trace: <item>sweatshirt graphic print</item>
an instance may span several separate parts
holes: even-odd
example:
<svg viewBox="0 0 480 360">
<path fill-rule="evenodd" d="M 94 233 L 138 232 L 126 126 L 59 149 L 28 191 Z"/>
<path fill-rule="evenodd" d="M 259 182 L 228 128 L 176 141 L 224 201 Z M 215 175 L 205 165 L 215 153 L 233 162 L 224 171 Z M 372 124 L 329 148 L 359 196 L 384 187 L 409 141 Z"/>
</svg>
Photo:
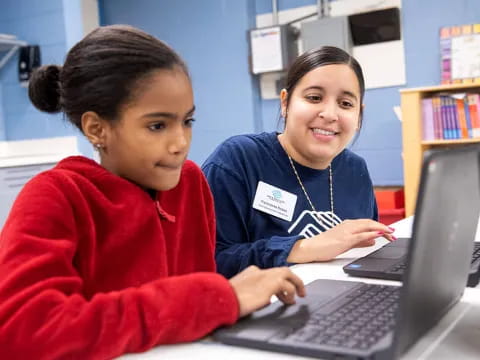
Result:
<svg viewBox="0 0 480 360">
<path fill-rule="evenodd" d="M 231 277 L 248 266 L 253 264 L 263 268 L 288 265 L 286 260 L 291 248 L 298 239 L 313 236 L 332 227 L 332 223 L 337 224 L 343 220 L 364 218 L 377 219 L 378 215 L 372 184 L 365 162 L 361 157 L 346 149 L 336 156 L 332 162 L 332 186 L 334 209 L 334 214 L 331 214 L 329 171 L 312 169 L 297 163 L 293 164 L 317 212 L 315 214 L 302 189 L 289 161 L 288 157 L 278 140 L 278 134 L 274 132 L 231 137 L 219 146 L 202 166 L 214 196 L 217 221 L 217 237 L 216 254 L 217 270 L 226 276 Z M 297 196 L 291 222 L 256 209 L 252 206 L 260 181 Z"/>
</svg>

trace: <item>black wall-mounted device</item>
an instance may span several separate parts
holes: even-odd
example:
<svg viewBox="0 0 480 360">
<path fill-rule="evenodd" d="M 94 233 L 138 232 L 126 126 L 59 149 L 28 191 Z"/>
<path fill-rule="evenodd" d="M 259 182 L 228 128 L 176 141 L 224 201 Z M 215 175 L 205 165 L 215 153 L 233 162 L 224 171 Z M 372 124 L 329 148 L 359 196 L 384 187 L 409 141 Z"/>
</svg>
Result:
<svg viewBox="0 0 480 360">
<path fill-rule="evenodd" d="M 369 12 L 356 14 L 348 16 L 349 20 L 353 43 L 355 46 L 364 45 L 388 41 L 401 40 L 400 21 L 400 12 L 399 8 L 388 8 Z"/>
<path fill-rule="evenodd" d="M 37 45 L 30 45 L 26 46 L 23 46 L 20 48 L 19 55 L 18 67 L 19 81 L 23 83 L 29 81 L 30 77 L 33 70 L 41 65 L 41 60 L 40 47 Z"/>
</svg>

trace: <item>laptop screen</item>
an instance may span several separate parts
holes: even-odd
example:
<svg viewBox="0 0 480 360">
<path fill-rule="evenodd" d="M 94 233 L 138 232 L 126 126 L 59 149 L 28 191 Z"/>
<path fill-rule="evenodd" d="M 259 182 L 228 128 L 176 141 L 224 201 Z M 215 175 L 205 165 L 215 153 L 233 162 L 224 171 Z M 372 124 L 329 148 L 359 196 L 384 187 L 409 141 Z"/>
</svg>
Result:
<svg viewBox="0 0 480 360">
<path fill-rule="evenodd" d="M 461 296 L 465 287 L 480 210 L 479 147 L 474 146 L 430 153 L 425 156 L 418 195 L 412 234 L 407 262 L 409 265 L 405 274 L 397 321 L 398 326 L 395 335 L 395 354 L 402 353 L 438 321 Z"/>
</svg>

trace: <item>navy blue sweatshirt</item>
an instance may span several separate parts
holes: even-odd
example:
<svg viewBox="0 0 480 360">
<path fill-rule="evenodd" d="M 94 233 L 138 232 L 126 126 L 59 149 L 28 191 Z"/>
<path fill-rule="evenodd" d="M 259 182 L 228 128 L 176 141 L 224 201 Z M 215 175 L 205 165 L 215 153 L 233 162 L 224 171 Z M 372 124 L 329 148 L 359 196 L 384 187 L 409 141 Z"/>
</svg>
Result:
<svg viewBox="0 0 480 360">
<path fill-rule="evenodd" d="M 321 221 L 322 218 L 331 219 L 329 170 L 316 170 L 293 162 L 299 176 L 319 216 L 315 215 L 295 175 L 286 153 L 278 141 L 277 133 L 262 133 L 258 134 L 234 136 L 228 139 L 218 147 L 202 166 L 212 191 L 215 203 L 217 237 L 216 250 L 217 271 L 227 277 L 231 277 L 250 265 L 256 265 L 262 268 L 288 265 L 286 260 L 295 242 L 300 239 L 318 234 L 331 228 L 330 222 Z M 332 160 L 332 173 L 333 199 L 335 224 L 342 220 L 363 218 L 378 219 L 378 213 L 371 180 L 364 160 L 346 148 Z M 297 196 L 291 221 L 252 207 L 259 182 L 260 181 Z"/>
</svg>

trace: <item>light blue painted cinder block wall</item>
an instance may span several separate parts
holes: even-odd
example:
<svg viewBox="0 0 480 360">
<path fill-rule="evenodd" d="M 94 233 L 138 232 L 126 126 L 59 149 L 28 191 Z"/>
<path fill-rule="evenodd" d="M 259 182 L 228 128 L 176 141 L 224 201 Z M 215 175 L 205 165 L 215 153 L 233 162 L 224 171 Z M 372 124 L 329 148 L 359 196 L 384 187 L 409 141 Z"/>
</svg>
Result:
<svg viewBox="0 0 480 360">
<path fill-rule="evenodd" d="M 42 64 L 63 64 L 68 49 L 83 37 L 83 28 L 81 16 L 81 0 L 1 0 L 0 32 L 14 35 L 30 44 L 40 44 Z M 60 114 L 51 115 L 37 111 L 29 101 L 27 89 L 19 85 L 17 68 L 18 60 L 17 53 L 0 72 L 0 140 L 16 140 L 77 135 L 79 151 L 88 157 L 93 155 L 92 148 L 83 135 Z"/>
<path fill-rule="evenodd" d="M 18 39 L 26 41 L 30 44 L 38 44 L 41 48 L 41 56 L 43 64 L 56 63 L 62 63 L 66 52 L 65 29 L 62 0 L 2 0 L 0 15 L 1 31 L 5 33 L 16 35 Z M 52 137 L 76 134 L 70 124 L 62 119 L 60 114 L 51 115 L 37 111 L 29 101 L 26 88 L 20 86 L 17 73 L 18 59 L 17 53 L 0 72 L 0 84 L 2 88 L 2 108 L 4 116 L 4 140 L 13 140 Z"/>
<path fill-rule="evenodd" d="M 407 70 L 407 78 L 408 86 L 413 86 L 434 85 L 440 83 L 440 68 L 439 61 L 440 55 L 438 34 L 440 26 L 451 26 L 465 24 L 480 23 L 480 0 L 457 0 L 453 1 L 445 0 L 426 0 L 422 1 L 408 0 L 403 0 L 403 32 L 406 39 L 405 50 Z"/>
<path fill-rule="evenodd" d="M 215 146 L 230 135 L 264 130 L 269 131 L 276 129 L 278 119 L 278 100 L 260 101 L 256 79 L 249 74 L 247 30 L 254 27 L 256 15 L 272 11 L 271 0 L 185 0 L 169 1 L 141 0 L 133 2 L 126 0 L 99 0 L 102 24 L 125 23 L 135 25 L 167 41 L 185 58 L 191 70 L 198 109 L 191 155 L 194 161 L 201 163 Z M 440 82 L 438 32 L 440 27 L 478 22 L 480 18 L 480 4 L 478 0 L 402 0 L 403 39 L 405 48 L 407 87 L 434 85 Z M 353 149 L 367 159 L 375 185 L 394 185 L 403 183 L 401 152 L 401 127 L 392 110 L 392 106 L 400 104 L 399 87 L 372 89 L 366 92 L 365 127 Z M 63 61 L 69 36 L 65 31 L 65 0 L 3 0 L 0 15 L 0 32 L 10 32 L 27 41 L 42 44 L 43 63 Z M 0 120 L 0 138 L 19 139 L 76 134 L 69 124 L 64 122 L 57 116 L 50 116 L 38 112 L 29 104 L 26 90 L 17 85 L 16 60 L 12 60 L 0 73 L 0 86 L 3 93 L 0 112 L 4 114 L 4 131 Z M 316 0 L 279 0 L 279 10 L 315 4 Z"/>
<path fill-rule="evenodd" d="M 261 130 L 270 131 L 277 128 L 279 103 L 275 100 L 250 99 L 257 92 L 247 88 L 253 83 L 256 87 L 256 80 L 248 72 L 245 62 L 248 45 L 245 35 L 246 30 L 255 23 L 255 15 L 272 12 L 272 0 L 240 1 L 205 0 L 201 2 L 190 0 L 172 2 L 138 1 L 134 6 L 128 1 L 102 0 L 103 23 L 129 23 L 143 28 L 166 40 L 184 56 L 192 70 L 199 109 L 199 121 L 208 121 L 208 124 L 197 124 L 192 159 L 202 161 L 212 148 L 231 134 Z M 405 87 L 439 84 L 439 50 L 438 31 L 441 26 L 477 22 L 480 17 L 480 5 L 477 0 L 425 0 L 421 2 L 413 0 L 403 0 L 402 5 L 403 39 L 405 48 L 407 83 Z M 399 87 L 367 90 L 365 98 L 364 126 L 362 132 L 353 149 L 366 159 L 375 185 L 397 185 L 403 183 L 403 165 L 401 157 L 401 124 L 394 115 L 393 106 L 400 104 Z M 278 0 L 278 10 L 316 4 L 316 0 Z M 236 84 L 225 93 L 218 92 L 225 88 L 225 83 Z M 230 63 L 226 66 L 218 59 L 224 59 Z M 232 53 L 230 58 L 226 52 L 227 47 Z M 255 11 L 248 10 L 252 3 Z M 226 17 L 220 20 L 219 15 Z M 226 130 L 220 131 L 221 126 Z"/>
<path fill-rule="evenodd" d="M 402 20 L 407 82 L 404 87 L 411 87 L 435 85 L 440 83 L 440 68 L 439 31 L 440 27 L 474 23 L 480 22 L 480 2 L 476 0 L 425 0 L 421 1 L 411 0 L 402 0 Z M 392 111 L 392 106 L 400 104 L 399 87 L 392 87 L 367 91 L 365 99 L 366 106 L 365 113 L 366 126 L 363 133 L 355 147 L 356 151 L 366 158 L 375 184 L 384 185 L 403 183 L 403 174 L 401 154 L 401 126 Z"/>
<path fill-rule="evenodd" d="M 421 0 L 402 0 L 402 28 L 405 53 L 407 83 L 403 86 L 367 90 L 365 97 L 364 125 L 360 136 L 352 149 L 366 159 L 373 181 L 375 185 L 392 185 L 403 184 L 403 164 L 401 156 L 402 147 L 401 138 L 401 124 L 392 111 L 392 107 L 400 104 L 399 88 L 440 84 L 439 45 L 439 29 L 443 26 L 450 26 L 462 24 L 478 23 L 480 18 L 480 0 Z M 277 123 L 278 115 L 278 100 L 261 101 L 261 112 L 265 129 L 274 129 Z M 278 9 L 282 10 L 300 6 L 316 4 L 316 1 L 278 0 Z M 258 0 L 257 5 L 257 14 L 272 12 L 271 0 Z"/>
<path fill-rule="evenodd" d="M 364 157 L 368 164 L 373 183 L 378 186 L 403 184 L 403 163 L 401 157 L 402 146 L 401 141 L 401 124 L 394 115 L 392 107 L 400 104 L 399 87 L 384 88 L 367 90 L 364 98 L 365 108 L 361 134 L 351 149 Z M 278 100 L 262 100 L 261 105 L 261 112 L 265 129 L 274 129 L 278 122 L 279 104 Z M 271 1 L 262 0 L 257 2 L 257 14 L 267 13 L 272 11 Z M 277 9 L 282 10 L 298 7 L 296 0 L 279 0 Z M 315 5 L 316 1 L 303 0 L 301 6 Z M 411 17 L 410 13 L 403 8 L 402 17 Z M 438 38 L 432 43 L 433 47 L 437 46 Z M 405 2 L 415 0 L 404 0 L 401 6 L 405 6 Z M 404 44 L 408 42 L 404 33 Z M 434 84 L 436 80 L 430 79 L 430 83 Z M 410 69 L 406 68 L 407 74 Z M 435 64 L 437 70 L 439 65 Z"/>
<path fill-rule="evenodd" d="M 127 0 L 99 0 L 101 23 L 105 25 L 123 23 L 139 27 L 144 30 L 167 42 L 181 55 L 188 65 L 192 78 L 197 109 L 192 146 L 189 157 L 200 165 L 220 142 L 231 135 L 243 133 L 250 133 L 262 129 L 255 121 L 261 117 L 257 114 L 259 106 L 257 89 L 249 73 L 248 56 L 247 30 L 252 27 L 255 16 L 254 0 L 233 1 L 229 0 L 190 0 L 172 1 L 138 0 L 134 2 Z"/>
</svg>

